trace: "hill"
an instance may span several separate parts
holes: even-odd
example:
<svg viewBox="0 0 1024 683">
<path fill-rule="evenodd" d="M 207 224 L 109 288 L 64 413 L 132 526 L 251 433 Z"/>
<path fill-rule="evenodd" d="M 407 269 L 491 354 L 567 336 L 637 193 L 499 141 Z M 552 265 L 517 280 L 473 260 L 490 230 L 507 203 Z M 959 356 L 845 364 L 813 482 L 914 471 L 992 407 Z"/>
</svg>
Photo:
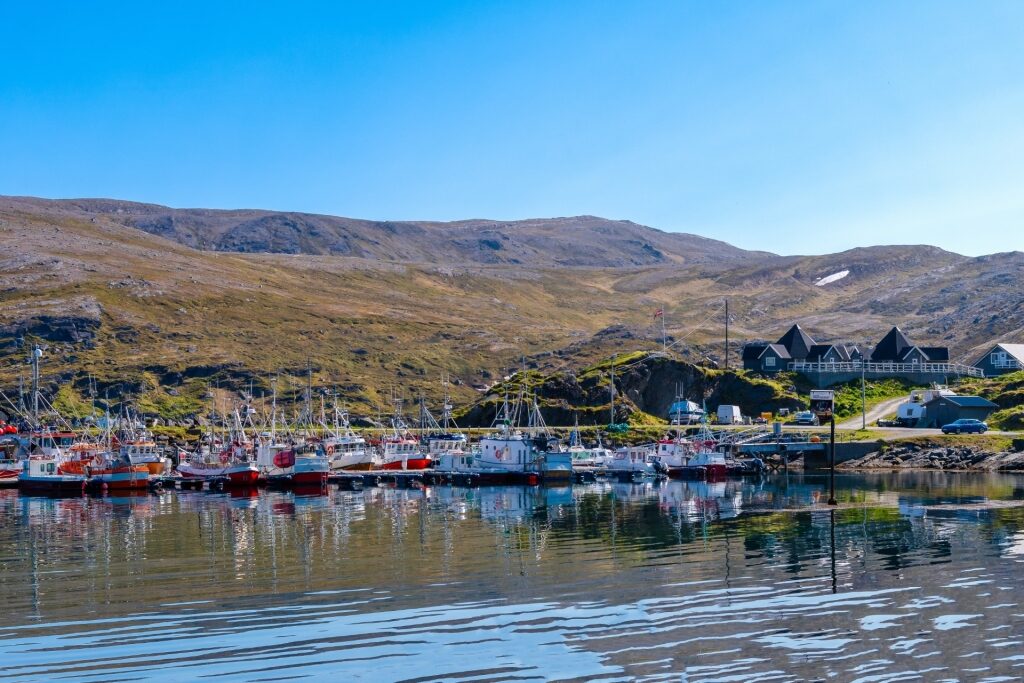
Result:
<svg viewBox="0 0 1024 683">
<path fill-rule="evenodd" d="M 137 229 L 198 249 L 212 251 L 348 256 L 383 261 L 467 264 L 507 264 L 537 267 L 559 266 L 614 267 L 749 260 L 766 254 L 748 252 L 723 242 L 689 234 L 667 233 L 634 223 L 587 216 L 513 221 L 469 220 L 448 223 L 424 221 L 372 221 L 304 213 L 243 210 L 174 209 L 157 205 L 100 199 L 46 200 L 31 198 L 5 198 L 7 207 L 60 220 L 100 220 Z"/>
<path fill-rule="evenodd" d="M 661 329 L 651 312 L 662 307 L 676 360 L 724 363 L 723 299 L 730 299 L 732 364 L 744 340 L 777 337 L 795 320 L 821 340 L 874 342 L 894 323 L 923 343 L 952 345 L 955 357 L 969 357 L 993 340 L 1024 340 L 1024 255 L 1016 252 L 972 259 L 930 247 L 874 247 L 830 255 L 782 257 L 737 249 L 712 240 L 665 233 L 626 222 L 591 218 L 539 220 L 500 225 L 509 236 L 504 262 L 473 257 L 475 247 L 459 246 L 452 235 L 480 236 L 469 226 L 499 223 L 403 224 L 395 231 L 366 220 L 350 243 L 359 255 L 262 252 L 256 239 L 227 252 L 243 214 L 281 216 L 267 212 L 185 212 L 217 216 L 188 233 L 178 221 L 165 231 L 135 225 L 178 210 L 105 200 L 54 201 L 0 197 L 0 385 L 10 390 L 24 371 L 18 337 L 38 337 L 50 346 L 45 367 L 49 382 L 71 379 L 80 394 L 93 378 L 100 390 L 129 391 L 169 415 L 193 412 L 216 386 L 269 391 L 269 378 L 280 373 L 284 389 L 297 390 L 309 367 L 316 385 L 337 387 L 364 415 L 387 403 L 391 390 L 437 395 L 441 373 L 451 373 L 457 403 L 474 403 L 484 389 L 521 364 L 548 373 L 587 367 L 612 354 L 661 347 Z M 646 250 L 620 252 L 638 238 L 660 254 L 638 264 Z M 302 249 L 314 251 L 327 243 L 308 226 L 294 234 L 312 236 Z M 413 228 L 445 237 L 405 239 Z M 844 270 L 848 274 L 821 286 L 815 283 Z M 704 249 L 681 247 L 689 238 Z"/>
</svg>

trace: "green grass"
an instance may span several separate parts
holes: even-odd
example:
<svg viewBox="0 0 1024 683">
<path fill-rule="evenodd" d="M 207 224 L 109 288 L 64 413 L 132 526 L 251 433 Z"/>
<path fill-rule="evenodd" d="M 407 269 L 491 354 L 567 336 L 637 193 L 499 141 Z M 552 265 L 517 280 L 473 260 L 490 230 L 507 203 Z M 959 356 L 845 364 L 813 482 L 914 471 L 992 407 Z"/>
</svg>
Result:
<svg viewBox="0 0 1024 683">
<path fill-rule="evenodd" d="M 993 413 L 987 421 L 991 428 L 1006 431 L 1017 431 L 1024 430 L 1024 370 L 990 378 L 971 378 L 963 380 L 954 387 L 958 393 L 969 395 L 978 395 L 994 402 L 1001 407 Z"/>
</svg>

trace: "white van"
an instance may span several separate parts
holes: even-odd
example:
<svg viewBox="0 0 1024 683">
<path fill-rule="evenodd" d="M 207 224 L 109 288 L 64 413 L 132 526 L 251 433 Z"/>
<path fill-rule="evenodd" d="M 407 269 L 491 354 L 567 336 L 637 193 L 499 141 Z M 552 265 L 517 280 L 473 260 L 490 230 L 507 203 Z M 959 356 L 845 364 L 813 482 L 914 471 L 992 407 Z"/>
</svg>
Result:
<svg viewBox="0 0 1024 683">
<path fill-rule="evenodd" d="M 733 405 L 720 405 L 717 410 L 717 420 L 719 424 L 743 424 L 743 419 L 739 406 Z"/>
</svg>

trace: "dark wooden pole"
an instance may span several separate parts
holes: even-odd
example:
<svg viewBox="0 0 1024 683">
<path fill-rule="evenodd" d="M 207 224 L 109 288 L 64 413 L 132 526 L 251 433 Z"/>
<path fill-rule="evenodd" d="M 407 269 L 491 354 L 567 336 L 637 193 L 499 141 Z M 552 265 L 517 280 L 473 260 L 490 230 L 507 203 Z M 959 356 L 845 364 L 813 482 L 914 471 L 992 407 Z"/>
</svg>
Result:
<svg viewBox="0 0 1024 683">
<path fill-rule="evenodd" d="M 828 505 L 836 506 L 837 502 L 835 496 L 835 417 L 833 412 L 830 418 L 830 432 L 831 436 L 830 441 L 830 497 L 828 501 Z"/>
</svg>

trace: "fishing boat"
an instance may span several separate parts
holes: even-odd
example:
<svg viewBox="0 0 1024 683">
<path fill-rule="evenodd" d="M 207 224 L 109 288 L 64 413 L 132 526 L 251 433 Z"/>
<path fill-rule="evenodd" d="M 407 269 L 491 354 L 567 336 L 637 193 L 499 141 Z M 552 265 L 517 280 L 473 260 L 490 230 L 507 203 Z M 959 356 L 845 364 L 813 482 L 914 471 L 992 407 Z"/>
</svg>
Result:
<svg viewBox="0 0 1024 683">
<path fill-rule="evenodd" d="M 18 481 L 19 490 L 32 493 L 58 494 L 67 493 L 81 493 L 85 489 L 87 478 L 84 474 L 66 473 L 61 468 L 61 457 L 54 455 L 40 455 L 30 456 L 22 462 L 22 470 L 19 474 Z"/>
<path fill-rule="evenodd" d="M 647 445 L 637 445 L 633 446 L 624 446 L 615 450 L 611 459 L 605 466 L 606 472 L 612 475 L 625 478 L 635 478 L 653 475 L 655 471 L 650 459 L 653 450 Z"/>
<path fill-rule="evenodd" d="M 18 483 L 18 477 L 22 470 L 22 463 L 24 452 L 17 428 L 12 425 L 10 430 L 5 426 L 1 428 L 2 432 L 0 436 L 0 488 L 16 487 Z"/>
<path fill-rule="evenodd" d="M 365 439 L 354 432 L 351 428 L 347 410 L 340 409 L 335 404 L 333 424 L 329 426 L 324 418 L 320 419 L 326 435 L 320 444 L 328 461 L 330 471 L 367 471 L 377 468 L 377 460 L 373 451 L 367 444 Z"/>
<path fill-rule="evenodd" d="M 122 452 L 108 452 L 95 457 L 92 463 L 86 468 L 85 473 L 88 477 L 88 485 L 111 490 L 134 490 L 147 489 L 150 481 L 150 470 L 146 464 L 135 464 Z"/>
<path fill-rule="evenodd" d="M 385 470 L 423 470 L 431 467 L 431 459 L 429 454 L 423 452 L 419 441 L 410 434 L 402 412 L 402 400 L 399 396 L 394 399 L 395 412 L 391 419 L 393 433 L 381 439 L 381 468 Z"/>
<path fill-rule="evenodd" d="M 188 480 L 209 481 L 216 480 L 225 482 L 232 486 L 248 487 L 255 486 L 259 480 L 260 472 L 255 463 L 251 461 L 245 448 L 237 441 L 223 446 L 215 440 L 208 445 L 204 445 L 189 455 L 188 459 L 180 462 L 177 468 L 179 475 Z"/>
<path fill-rule="evenodd" d="M 447 380 L 443 378 L 442 383 L 445 390 L 442 406 L 441 419 L 437 421 L 426 405 L 425 401 L 421 396 L 420 403 L 420 430 L 423 435 L 421 442 L 426 445 L 426 452 L 435 466 L 447 453 L 456 456 L 470 454 L 471 449 L 465 434 L 461 432 L 452 416 L 453 407 L 447 389 Z"/>
<path fill-rule="evenodd" d="M 301 487 L 321 486 L 326 485 L 330 471 L 328 459 L 314 444 L 308 444 L 293 445 L 287 449 L 278 451 L 273 458 L 273 468 L 264 474 L 264 480 L 269 486 L 278 487 L 296 486 Z"/>
<path fill-rule="evenodd" d="M 67 472 L 62 467 L 66 457 L 61 448 L 64 438 L 55 438 L 55 432 L 40 428 L 40 415 L 39 366 L 43 351 L 38 346 L 33 348 L 29 358 L 32 369 L 32 393 L 30 422 L 31 430 L 28 437 L 27 456 L 22 462 L 22 468 L 18 476 L 18 488 L 25 492 L 51 494 L 80 493 L 84 491 L 87 479 L 84 474 Z M 73 441 L 74 435 L 70 433 L 68 445 Z"/>
<path fill-rule="evenodd" d="M 152 439 L 148 434 L 119 444 L 120 456 L 135 465 L 143 465 L 152 476 L 160 476 L 170 471 L 171 465 L 169 459 L 164 456 L 159 446 Z"/>
<path fill-rule="evenodd" d="M 597 444 L 593 447 L 585 447 L 582 442 L 577 421 L 570 435 L 567 451 L 570 455 L 573 468 L 603 468 L 613 455 L 611 450 L 603 446 L 600 431 L 597 436 Z"/>
<path fill-rule="evenodd" d="M 705 479 L 711 481 L 715 481 L 725 478 L 728 473 L 728 464 L 725 453 L 717 448 L 718 441 L 709 429 L 705 420 L 700 430 L 693 438 L 693 452 L 690 456 L 685 466 L 681 468 L 676 476 L 687 478 Z"/>
</svg>

